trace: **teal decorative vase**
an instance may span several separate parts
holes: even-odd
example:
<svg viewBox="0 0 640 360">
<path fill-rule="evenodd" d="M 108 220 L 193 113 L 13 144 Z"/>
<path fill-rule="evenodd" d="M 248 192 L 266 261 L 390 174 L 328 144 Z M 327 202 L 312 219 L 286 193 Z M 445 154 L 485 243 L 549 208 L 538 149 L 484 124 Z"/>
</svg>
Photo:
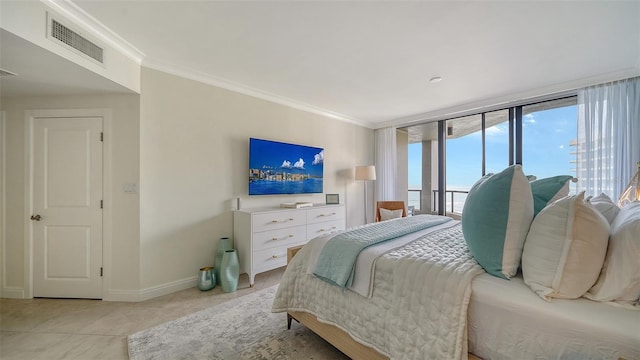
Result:
<svg viewBox="0 0 640 360">
<path fill-rule="evenodd" d="M 217 250 L 215 258 L 215 266 L 214 271 L 216 280 L 220 285 L 220 271 L 224 252 L 227 250 L 233 249 L 233 244 L 231 239 L 227 237 L 220 238 L 217 246 Z"/>
<path fill-rule="evenodd" d="M 205 291 L 213 289 L 216 285 L 215 275 L 213 271 L 213 267 L 204 267 L 200 269 L 198 280 L 198 287 L 201 291 Z"/>
<path fill-rule="evenodd" d="M 239 263 L 237 253 L 235 249 L 225 250 L 222 260 L 220 271 L 220 282 L 224 293 L 235 292 L 237 288 L 239 276 Z"/>
</svg>

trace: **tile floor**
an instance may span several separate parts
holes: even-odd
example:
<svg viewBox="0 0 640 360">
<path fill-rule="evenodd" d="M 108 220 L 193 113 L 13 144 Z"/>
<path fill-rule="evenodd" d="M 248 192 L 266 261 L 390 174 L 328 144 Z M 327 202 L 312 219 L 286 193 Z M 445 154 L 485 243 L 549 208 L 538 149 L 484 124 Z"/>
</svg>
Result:
<svg viewBox="0 0 640 360">
<path fill-rule="evenodd" d="M 102 359 L 109 360 L 128 359 L 126 335 L 131 334 L 192 313 L 279 283 L 285 268 L 280 268 L 256 276 L 254 287 L 249 288 L 247 275 L 241 275 L 237 291 L 233 293 L 223 293 L 221 287 L 217 286 L 213 290 L 202 292 L 196 287 L 142 302 L 135 303 L 74 299 L 34 299 L 30 300 L 10 299 L 0 299 L 0 359 L 5 360 L 20 359 L 45 359 L 49 360 L 62 359 Z"/>
</svg>

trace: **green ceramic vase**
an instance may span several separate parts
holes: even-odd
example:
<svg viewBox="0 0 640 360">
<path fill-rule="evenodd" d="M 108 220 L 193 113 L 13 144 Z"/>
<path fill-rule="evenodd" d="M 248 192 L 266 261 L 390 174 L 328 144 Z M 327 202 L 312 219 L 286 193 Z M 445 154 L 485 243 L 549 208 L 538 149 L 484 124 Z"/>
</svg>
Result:
<svg viewBox="0 0 640 360">
<path fill-rule="evenodd" d="M 220 271 L 220 280 L 223 292 L 235 292 L 237 288 L 239 276 L 239 263 L 237 253 L 235 249 L 225 251 L 222 259 Z"/>
<path fill-rule="evenodd" d="M 224 253 L 227 250 L 233 249 L 233 244 L 231 239 L 227 237 L 220 238 L 217 247 L 214 266 L 214 272 L 216 280 L 220 285 L 220 270 Z"/>
</svg>

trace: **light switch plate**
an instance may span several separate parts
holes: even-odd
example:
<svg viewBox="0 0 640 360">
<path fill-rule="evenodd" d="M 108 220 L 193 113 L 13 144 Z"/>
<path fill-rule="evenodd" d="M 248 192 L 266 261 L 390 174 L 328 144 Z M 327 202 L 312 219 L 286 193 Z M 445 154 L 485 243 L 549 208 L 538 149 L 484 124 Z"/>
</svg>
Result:
<svg viewBox="0 0 640 360">
<path fill-rule="evenodd" d="M 135 183 L 125 183 L 123 187 L 125 193 L 129 193 L 133 194 L 137 193 L 137 184 Z"/>
</svg>

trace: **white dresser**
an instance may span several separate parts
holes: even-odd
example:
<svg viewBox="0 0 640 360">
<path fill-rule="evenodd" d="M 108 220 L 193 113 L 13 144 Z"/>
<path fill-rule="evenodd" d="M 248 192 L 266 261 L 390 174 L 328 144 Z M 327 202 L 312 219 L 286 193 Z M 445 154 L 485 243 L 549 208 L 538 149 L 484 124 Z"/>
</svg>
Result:
<svg viewBox="0 0 640 360">
<path fill-rule="evenodd" d="M 315 206 L 296 209 L 279 208 L 252 208 L 234 211 L 234 245 L 238 253 L 240 264 L 240 273 L 248 273 L 250 285 L 254 284 L 254 275 L 286 265 L 287 255 L 287 248 L 304 244 L 313 238 L 326 233 L 338 230 L 344 230 L 346 226 L 345 213 L 345 208 L 343 204 L 331 205 L 320 204 Z"/>
</svg>

